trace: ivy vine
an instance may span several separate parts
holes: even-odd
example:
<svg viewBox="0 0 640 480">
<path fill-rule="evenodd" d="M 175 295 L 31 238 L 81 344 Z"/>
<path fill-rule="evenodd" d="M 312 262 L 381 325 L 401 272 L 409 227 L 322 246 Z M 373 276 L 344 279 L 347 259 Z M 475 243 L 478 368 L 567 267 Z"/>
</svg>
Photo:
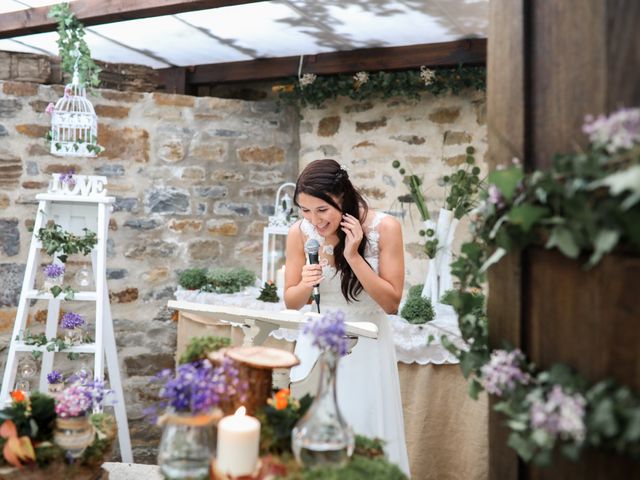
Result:
<svg viewBox="0 0 640 480">
<path fill-rule="evenodd" d="M 509 348 L 492 350 L 489 345 L 488 323 L 483 292 L 486 271 L 507 253 L 535 245 L 556 249 L 569 258 L 578 259 L 581 254 L 588 253 L 585 268 L 592 268 L 607 254 L 618 247 L 632 253 L 640 253 L 640 109 L 618 111 L 611 116 L 588 120 L 584 127 L 592 143 L 585 152 L 555 156 L 552 169 L 525 174 L 518 161 L 489 175 L 489 189 L 483 193 L 485 203 L 477 210 L 472 229 L 473 238 L 461 246 L 461 253 L 452 264 L 452 273 L 459 281 L 458 290 L 448 295 L 448 301 L 458 313 L 460 331 L 468 347 L 462 350 L 443 338 L 444 345 L 459 358 L 462 372 L 470 381 L 470 395 L 475 398 L 482 389 L 497 397 L 495 409 L 505 415 L 510 433 L 508 443 L 523 460 L 548 466 L 556 448 L 569 458 L 577 459 L 585 447 L 605 448 L 640 460 L 640 396 L 628 388 L 608 379 L 590 385 L 584 377 L 566 365 L 556 364 L 546 371 L 537 370 L 520 350 Z"/>
<path fill-rule="evenodd" d="M 69 255 L 76 254 L 89 255 L 97 243 L 97 237 L 96 233 L 86 228 L 83 229 L 85 235 L 79 236 L 66 231 L 58 224 L 54 223 L 50 223 L 38 231 L 36 237 L 41 243 L 43 248 L 48 255 L 52 256 L 59 252 L 58 259 L 65 264 Z"/>
<path fill-rule="evenodd" d="M 354 75 L 341 75 L 318 76 L 311 74 L 305 74 L 299 79 L 294 77 L 287 80 L 284 85 L 273 86 L 274 91 L 279 92 L 279 97 L 284 103 L 304 106 L 322 107 L 326 101 L 342 96 L 358 101 L 362 101 L 372 98 L 406 97 L 412 99 L 419 99 L 422 94 L 429 93 L 436 96 L 449 93 L 456 95 L 466 89 L 486 91 L 486 68 L 481 66 L 465 66 L 461 65 L 455 68 L 426 69 L 391 72 L 360 72 Z"/>
</svg>

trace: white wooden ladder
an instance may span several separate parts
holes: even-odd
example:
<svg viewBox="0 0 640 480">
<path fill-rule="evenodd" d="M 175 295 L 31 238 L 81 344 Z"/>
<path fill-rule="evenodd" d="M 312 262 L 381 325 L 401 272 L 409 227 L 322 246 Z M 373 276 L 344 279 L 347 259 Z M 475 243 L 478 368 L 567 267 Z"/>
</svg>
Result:
<svg viewBox="0 0 640 480">
<path fill-rule="evenodd" d="M 52 372 L 55 352 L 47 351 L 46 346 L 26 345 L 23 339 L 30 303 L 34 300 L 48 300 L 48 310 L 45 331 L 47 339 L 56 338 L 61 304 L 64 300 L 64 293 L 55 298 L 50 292 L 39 291 L 35 285 L 36 276 L 42 244 L 36 237 L 41 227 L 45 227 L 48 220 L 54 220 L 64 230 L 82 236 L 84 227 L 97 233 L 97 243 L 91 254 L 94 291 L 80 291 L 75 293 L 73 302 L 95 302 L 95 322 L 94 343 L 85 343 L 69 347 L 60 352 L 94 354 L 94 378 L 104 380 L 105 356 L 109 377 L 109 386 L 113 393 L 108 396 L 106 403 L 113 406 L 118 428 L 118 437 L 122 461 L 126 463 L 133 462 L 127 418 L 106 280 L 106 253 L 109 216 L 114 197 L 104 195 L 72 195 L 67 190 L 66 194 L 54 193 L 36 195 L 39 205 L 33 229 L 24 278 L 0 393 L 0 404 L 5 405 L 11 401 L 10 394 L 15 384 L 17 366 L 16 357 L 18 352 L 42 352 L 39 386 L 40 392 L 47 392 L 47 374 Z M 78 181 L 83 182 L 87 179 L 104 178 L 78 176 Z M 59 180 L 54 174 L 54 182 Z"/>
</svg>

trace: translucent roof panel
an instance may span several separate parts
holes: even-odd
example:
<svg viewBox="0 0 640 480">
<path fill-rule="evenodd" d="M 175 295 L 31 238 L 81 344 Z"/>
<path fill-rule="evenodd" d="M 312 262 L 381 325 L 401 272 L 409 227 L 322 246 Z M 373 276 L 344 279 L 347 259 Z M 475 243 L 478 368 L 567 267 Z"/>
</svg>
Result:
<svg viewBox="0 0 640 480">
<path fill-rule="evenodd" d="M 86 39 L 95 59 L 111 62 L 142 64 L 157 68 L 221 63 L 254 59 L 314 54 L 332 51 L 343 51 L 376 46 L 400 46 L 443 42 L 472 37 L 486 37 L 488 28 L 488 0 L 283 0 L 255 3 L 134 20 L 88 27 Z M 41 53 L 57 53 L 56 33 L 46 33 L 0 40 L 0 50 L 26 51 Z M 51 0 L 1 0 L 0 13 L 56 3 Z"/>
</svg>

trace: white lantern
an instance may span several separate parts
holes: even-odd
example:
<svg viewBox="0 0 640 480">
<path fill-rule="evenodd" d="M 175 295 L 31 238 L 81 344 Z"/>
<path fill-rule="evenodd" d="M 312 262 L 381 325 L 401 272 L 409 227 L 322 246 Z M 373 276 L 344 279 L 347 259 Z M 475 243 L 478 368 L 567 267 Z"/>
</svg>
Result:
<svg viewBox="0 0 640 480">
<path fill-rule="evenodd" d="M 286 241 L 286 237 L 291 226 L 297 220 L 297 216 L 294 212 L 293 197 L 295 190 L 295 184 L 289 182 L 283 184 L 278 188 L 274 208 L 274 215 L 269 217 L 269 221 L 268 226 L 264 228 L 263 233 L 262 285 L 270 280 L 275 282 L 281 297 L 284 286 L 284 272 Z"/>
<path fill-rule="evenodd" d="M 52 112 L 51 141 L 51 154 L 61 156 L 72 156 L 93 157 L 101 149 L 97 144 L 97 117 L 92 104 L 87 100 L 85 88 L 80 82 L 77 65 L 74 69 L 72 83 L 66 85 L 63 97 L 58 100 Z"/>
</svg>

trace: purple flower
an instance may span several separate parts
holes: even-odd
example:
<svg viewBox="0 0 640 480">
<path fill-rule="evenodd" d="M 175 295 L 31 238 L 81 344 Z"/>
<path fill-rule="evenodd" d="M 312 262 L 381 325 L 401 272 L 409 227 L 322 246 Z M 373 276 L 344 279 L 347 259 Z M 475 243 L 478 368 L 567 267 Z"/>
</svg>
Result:
<svg viewBox="0 0 640 480">
<path fill-rule="evenodd" d="M 489 202 L 497 207 L 504 205 L 504 200 L 502 194 L 496 185 L 491 184 L 488 189 L 488 198 Z"/>
<path fill-rule="evenodd" d="M 340 356 L 346 355 L 348 351 L 348 340 L 346 336 L 345 313 L 339 310 L 335 312 L 330 312 L 309 322 L 304 328 L 303 334 L 312 334 L 314 338 L 313 345 L 324 351 L 331 351 Z"/>
<path fill-rule="evenodd" d="M 571 395 L 565 392 L 561 386 L 555 385 L 547 395 L 545 399 L 539 395 L 531 396 L 530 419 L 531 427 L 536 430 L 540 430 L 553 437 L 559 436 L 564 439 L 571 439 L 581 443 L 585 437 L 586 427 L 584 422 L 586 401 L 582 395 L 578 394 Z"/>
<path fill-rule="evenodd" d="M 242 401 L 248 387 L 239 380 L 237 368 L 232 360 L 225 358 L 220 366 L 213 366 L 209 360 L 200 360 L 178 366 L 175 372 L 169 369 L 164 370 L 155 376 L 155 381 L 162 383 L 159 405 L 146 410 L 147 416 L 152 416 L 156 413 L 158 408 L 170 408 L 177 412 L 207 413 L 229 397 L 240 394 Z"/>
<path fill-rule="evenodd" d="M 56 370 L 54 370 L 48 374 L 47 375 L 47 380 L 49 384 L 56 384 L 63 383 L 64 379 L 62 373 Z"/>
<path fill-rule="evenodd" d="M 98 380 L 86 381 L 86 378 L 76 377 L 75 382 L 69 387 L 62 391 L 56 400 L 55 410 L 57 415 L 64 418 L 69 417 L 76 417 L 84 415 L 91 409 L 101 406 L 105 395 L 111 391 L 106 389 L 103 381 Z"/>
<path fill-rule="evenodd" d="M 589 114 L 585 119 L 585 123 L 583 126 L 583 131 L 594 145 L 604 148 L 610 153 L 614 153 L 619 150 L 631 149 L 636 144 L 640 144 L 640 108 L 634 108 L 632 109 L 621 109 L 608 116 L 600 115 L 595 118 Z"/>
<path fill-rule="evenodd" d="M 74 329 L 80 327 L 85 324 L 84 318 L 79 314 L 72 312 L 68 312 L 63 315 L 61 320 L 61 324 L 62 328 L 67 329 Z"/>
<path fill-rule="evenodd" d="M 527 373 L 523 372 L 520 366 L 524 359 L 523 353 L 518 349 L 510 351 L 502 350 L 494 350 L 491 355 L 490 361 L 481 368 L 481 379 L 483 386 L 488 393 L 500 396 L 515 389 L 518 384 L 526 384 L 530 382 L 530 377 Z"/>
<path fill-rule="evenodd" d="M 73 95 L 73 90 L 71 86 L 67 85 L 64 90 L 64 96 L 65 98 Z"/>
<path fill-rule="evenodd" d="M 75 175 L 75 170 L 72 168 L 60 177 L 61 184 L 62 183 L 66 183 L 70 185 L 71 186 L 75 184 L 74 173 Z"/>
<path fill-rule="evenodd" d="M 65 272 L 65 268 L 63 264 L 53 263 L 52 264 L 46 265 L 43 269 L 44 274 L 46 277 L 51 279 L 56 278 L 63 276 Z"/>
</svg>

